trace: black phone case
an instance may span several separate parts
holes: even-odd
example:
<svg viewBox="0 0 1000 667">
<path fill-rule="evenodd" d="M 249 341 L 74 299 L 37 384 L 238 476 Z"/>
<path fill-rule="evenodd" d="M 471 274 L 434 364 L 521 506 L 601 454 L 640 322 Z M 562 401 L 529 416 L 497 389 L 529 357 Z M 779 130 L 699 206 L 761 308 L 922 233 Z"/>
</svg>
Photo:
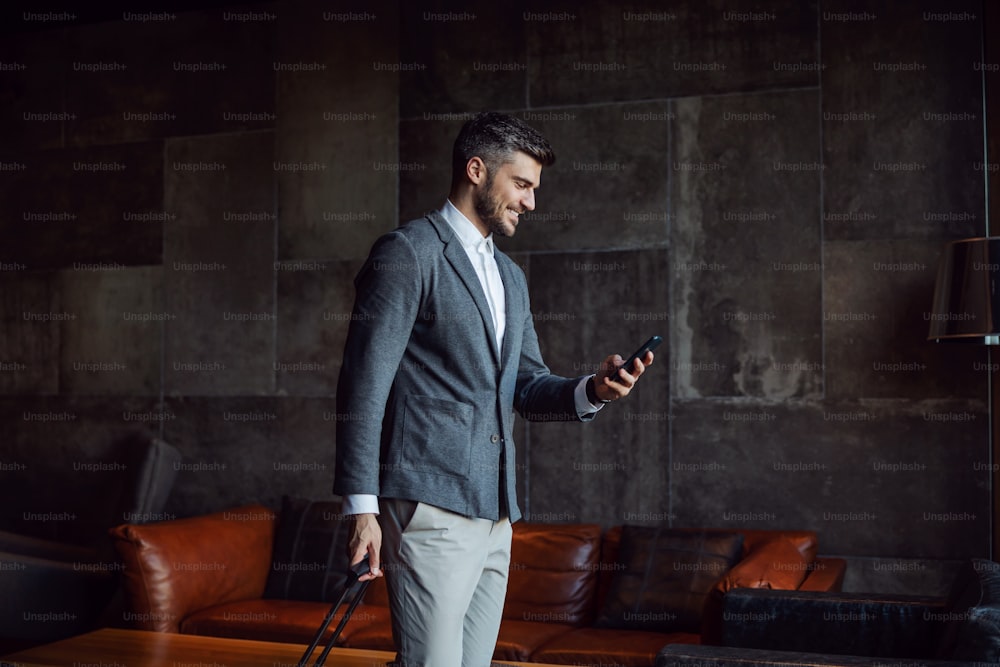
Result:
<svg viewBox="0 0 1000 667">
<path fill-rule="evenodd" d="M 655 335 L 648 340 L 635 352 L 627 359 L 615 374 L 612 379 L 616 379 L 620 380 L 620 370 L 624 369 L 631 374 L 631 366 L 636 358 L 644 356 L 647 351 L 654 351 L 662 342 L 662 337 Z"/>
</svg>

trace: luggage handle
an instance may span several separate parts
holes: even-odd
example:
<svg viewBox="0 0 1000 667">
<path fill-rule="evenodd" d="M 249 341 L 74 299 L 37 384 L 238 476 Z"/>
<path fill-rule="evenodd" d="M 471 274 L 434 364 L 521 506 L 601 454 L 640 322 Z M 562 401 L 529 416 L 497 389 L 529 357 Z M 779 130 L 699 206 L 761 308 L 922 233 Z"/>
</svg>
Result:
<svg viewBox="0 0 1000 667">
<path fill-rule="evenodd" d="M 362 560 L 352 566 L 348 571 L 343 592 L 340 597 L 330 608 L 326 614 L 322 623 L 311 643 L 297 665 L 297 667 L 306 667 L 308 661 L 322 639 L 323 635 L 331 622 L 338 608 L 344 603 L 352 589 L 358 582 L 359 577 L 370 572 L 367 553 Z M 361 582 L 344 615 L 315 664 L 315 667 L 322 667 L 330 651 L 363 597 L 370 581 Z"/>
</svg>

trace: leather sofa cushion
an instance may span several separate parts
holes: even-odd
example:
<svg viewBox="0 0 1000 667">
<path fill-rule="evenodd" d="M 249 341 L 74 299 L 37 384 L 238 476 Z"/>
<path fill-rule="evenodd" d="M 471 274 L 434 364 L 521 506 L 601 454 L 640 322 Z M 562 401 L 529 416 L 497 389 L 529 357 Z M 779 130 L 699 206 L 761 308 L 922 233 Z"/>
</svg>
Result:
<svg viewBox="0 0 1000 667">
<path fill-rule="evenodd" d="M 818 543 L 817 534 L 813 531 L 746 529 L 736 531 L 744 536 L 743 545 L 743 554 L 744 558 L 754 551 L 757 547 L 779 538 L 788 540 L 797 548 L 810 566 L 817 561 Z M 620 548 L 622 526 L 613 526 L 605 532 L 602 542 L 601 559 L 599 565 L 597 609 L 603 608 L 615 574 L 622 568 L 618 556 Z M 814 590 L 838 590 L 843 578 L 843 571 L 846 567 L 846 561 L 830 561 L 823 566 L 832 570 L 829 572 L 820 572 Z M 810 572 L 806 572 L 806 579 L 810 580 Z M 691 531 L 698 529 L 677 529 Z"/>
<path fill-rule="evenodd" d="M 270 567 L 275 520 L 273 511 L 259 504 L 213 514 L 146 525 L 121 525 L 111 531 L 116 551 L 124 565 L 123 585 L 132 616 L 128 618 L 135 628 L 163 632 L 177 632 L 182 620 L 192 613 L 218 604 L 261 597 Z"/>
<path fill-rule="evenodd" d="M 736 562 L 741 555 L 743 538 L 741 534 L 716 531 L 692 531 L 627 525 L 623 527 L 619 559 L 624 567 L 616 573 L 610 591 L 596 623 L 597 627 L 664 632 L 699 632 L 706 598 L 715 584 Z"/>
<path fill-rule="evenodd" d="M 600 610 L 604 606 L 613 581 L 615 573 L 622 569 L 619 557 L 622 528 L 621 524 L 609 528 L 604 534 L 601 545 L 601 552 L 598 575 L 596 609 Z"/>
<path fill-rule="evenodd" d="M 526 621 L 504 619 L 501 623 L 493 659 L 518 662 L 525 662 L 530 661 L 532 654 L 540 647 L 550 641 L 574 629 L 574 626 L 559 623 Z"/>
<path fill-rule="evenodd" d="M 697 644 L 700 636 L 690 633 L 665 633 L 628 630 L 592 628 L 579 628 L 560 635 L 542 646 L 532 654 L 531 660 L 540 663 L 627 667 L 648 667 L 653 664 L 657 654 L 666 644 Z"/>
<path fill-rule="evenodd" d="M 715 588 L 724 593 L 735 588 L 761 588 L 791 590 L 796 590 L 807 576 L 810 564 L 799 548 L 790 539 L 778 538 L 759 544 L 752 552 L 752 557 L 747 557 L 733 567 L 721 577 Z"/>
<path fill-rule="evenodd" d="M 597 571 L 601 540 L 601 527 L 596 524 L 545 524 L 518 522 L 513 527 L 508 587 L 503 614 L 503 619 L 579 625 L 593 621 L 593 609 L 597 580 Z"/>
<path fill-rule="evenodd" d="M 349 524 L 340 513 L 340 502 L 315 501 L 284 496 L 276 532 L 271 565 L 263 597 L 294 600 L 335 602 L 342 594 L 350 564 L 347 551 Z"/>
<path fill-rule="evenodd" d="M 808 573 L 798 590 L 807 591 L 841 591 L 847 568 L 847 561 L 841 558 L 819 557 L 810 564 Z"/>
<path fill-rule="evenodd" d="M 394 651 L 395 647 L 392 636 L 390 611 L 388 607 L 362 605 L 356 610 L 355 614 L 346 626 L 339 643 L 348 648 L 354 648 L 372 650 Z"/>
<path fill-rule="evenodd" d="M 192 614 L 181 623 L 180 632 L 187 634 L 280 642 L 309 644 L 331 606 L 324 603 L 296 600 L 256 599 L 232 602 L 208 608 Z M 337 644 L 341 645 L 348 635 L 372 624 L 388 624 L 388 610 L 362 606 L 356 609 Z M 324 641 L 330 637 L 343 615 L 343 607 L 334 616 L 324 635 Z"/>
</svg>

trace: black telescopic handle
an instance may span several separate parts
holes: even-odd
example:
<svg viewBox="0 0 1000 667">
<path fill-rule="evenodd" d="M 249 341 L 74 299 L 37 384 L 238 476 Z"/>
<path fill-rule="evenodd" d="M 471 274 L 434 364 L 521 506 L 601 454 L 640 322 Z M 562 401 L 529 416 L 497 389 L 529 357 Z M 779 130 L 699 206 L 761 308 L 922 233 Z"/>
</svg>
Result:
<svg viewBox="0 0 1000 667">
<path fill-rule="evenodd" d="M 315 636 L 298 663 L 296 667 L 306 667 L 311 656 L 317 647 L 337 610 L 344 602 L 361 575 L 367 574 L 370 570 L 367 553 L 362 560 L 351 566 L 347 573 L 347 579 L 341 596 L 330 608 L 324 618 L 323 622 Z M 362 585 L 341 621 L 332 637 L 338 636 L 363 596 L 369 582 L 365 581 Z M 321 666 L 333 644 L 332 638 L 315 666 Z"/>
<path fill-rule="evenodd" d="M 335 631 L 331 636 L 331 640 L 326 646 L 315 663 L 315 667 L 323 667 L 327 657 L 334 645 L 333 638 L 338 637 L 352 616 L 356 608 L 362 599 L 370 581 L 365 581 L 361 583 L 359 588 L 342 618 Z"/>
</svg>

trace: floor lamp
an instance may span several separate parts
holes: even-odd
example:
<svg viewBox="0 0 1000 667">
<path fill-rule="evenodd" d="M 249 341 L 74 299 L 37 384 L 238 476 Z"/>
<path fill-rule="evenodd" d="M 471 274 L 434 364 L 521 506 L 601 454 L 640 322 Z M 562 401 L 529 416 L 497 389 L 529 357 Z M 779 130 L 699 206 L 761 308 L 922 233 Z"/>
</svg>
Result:
<svg viewBox="0 0 1000 667">
<path fill-rule="evenodd" d="M 987 346 L 987 367 L 989 375 L 989 444 L 988 451 L 989 491 L 990 501 L 988 514 L 990 535 L 988 550 L 990 559 L 995 561 L 995 555 L 1000 554 L 1000 532 L 996 522 L 1000 515 L 998 485 L 1000 481 L 1000 473 L 997 469 L 1000 455 L 996 448 L 1000 440 L 995 402 L 1000 398 L 1000 373 L 993 371 L 992 348 L 1000 343 L 1000 237 L 982 237 L 958 240 L 948 243 L 943 250 L 938 268 L 928 339 L 938 342 L 962 342 Z"/>
</svg>

